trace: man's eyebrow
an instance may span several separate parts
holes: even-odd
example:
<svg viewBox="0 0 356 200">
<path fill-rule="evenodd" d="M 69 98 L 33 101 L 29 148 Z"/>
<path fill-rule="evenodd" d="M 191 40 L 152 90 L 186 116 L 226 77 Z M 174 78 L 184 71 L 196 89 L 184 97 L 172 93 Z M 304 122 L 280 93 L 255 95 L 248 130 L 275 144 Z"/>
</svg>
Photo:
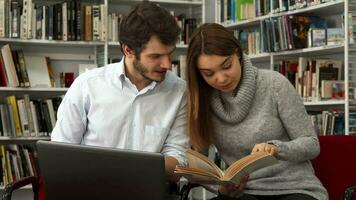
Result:
<svg viewBox="0 0 356 200">
<path fill-rule="evenodd" d="M 151 53 L 147 55 L 152 56 L 161 56 L 166 54 L 155 53 Z M 172 54 L 176 49 L 175 47 L 173 50 L 168 53 L 168 55 Z"/>
</svg>

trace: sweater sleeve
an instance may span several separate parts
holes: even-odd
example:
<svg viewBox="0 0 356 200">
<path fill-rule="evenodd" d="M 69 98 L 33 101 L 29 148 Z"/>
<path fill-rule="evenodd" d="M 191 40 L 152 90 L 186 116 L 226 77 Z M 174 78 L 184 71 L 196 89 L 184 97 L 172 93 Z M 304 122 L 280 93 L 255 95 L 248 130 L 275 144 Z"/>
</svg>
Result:
<svg viewBox="0 0 356 200">
<path fill-rule="evenodd" d="M 278 150 L 278 157 L 282 160 L 286 160 L 294 162 L 301 162 L 313 159 L 319 154 L 320 150 L 319 142 L 311 121 L 304 106 L 302 99 L 288 79 L 276 72 L 272 72 L 272 82 L 274 91 L 274 100 L 277 105 L 278 114 L 285 129 L 290 141 L 273 140 L 268 142 L 277 146 Z"/>
</svg>

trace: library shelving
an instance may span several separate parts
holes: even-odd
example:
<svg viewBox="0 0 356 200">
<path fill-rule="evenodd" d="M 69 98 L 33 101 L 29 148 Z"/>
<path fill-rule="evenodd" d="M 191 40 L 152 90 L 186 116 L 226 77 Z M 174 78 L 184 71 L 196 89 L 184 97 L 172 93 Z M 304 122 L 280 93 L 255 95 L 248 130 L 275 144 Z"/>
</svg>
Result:
<svg viewBox="0 0 356 200">
<path fill-rule="evenodd" d="M 9 45 L 12 51 L 21 51 L 25 56 L 34 57 L 49 58 L 52 72 L 53 84 L 45 86 L 41 85 L 26 87 L 20 87 L 16 85 L 0 85 L 0 104 L 7 104 L 6 96 L 14 96 L 18 101 L 26 95 L 33 101 L 46 100 L 63 96 L 69 88 L 64 86 L 62 74 L 70 73 L 77 77 L 80 73 L 80 66 L 94 66 L 99 67 L 112 62 L 116 62 L 121 58 L 120 45 L 118 41 L 118 30 L 121 17 L 128 13 L 140 0 L 102 0 L 98 1 L 78 0 L 71 1 L 67 0 L 60 1 L 26 0 L 5 0 L 0 2 L 0 47 Z M 178 61 L 184 57 L 187 47 L 189 33 L 185 29 L 189 24 L 193 27 L 205 22 L 205 0 L 149 0 L 160 5 L 170 11 L 180 25 L 184 36 L 181 36 L 174 57 Z M 23 135 L 16 132 L 0 135 L 0 146 L 4 146 L 17 145 L 22 153 L 22 146 L 33 145 L 39 140 L 50 140 L 50 131 L 44 135 L 36 134 Z M 56 18 L 55 13 L 59 14 Z M 52 27 L 53 31 L 48 30 Z"/>
<path fill-rule="evenodd" d="M 305 100 L 305 105 L 308 111 L 319 109 L 319 111 L 332 110 L 331 113 L 337 111 L 342 113 L 344 128 L 343 134 L 347 135 L 356 134 L 355 116 L 356 112 L 355 90 L 356 82 L 356 66 L 355 68 L 356 56 L 355 36 L 356 30 L 356 18 L 355 14 L 356 4 L 354 0 L 303 0 L 299 1 L 285 0 L 248 0 L 244 1 L 236 0 L 225 0 L 227 1 L 215 0 L 215 22 L 221 24 L 225 27 L 234 32 L 237 37 L 245 47 L 246 52 L 257 67 L 273 70 L 277 70 L 281 72 L 278 66 L 283 65 L 287 62 L 291 64 L 294 59 L 297 65 L 295 69 L 303 74 L 307 69 L 311 71 L 310 77 L 318 77 L 315 82 L 317 89 L 317 94 L 314 93 L 315 88 L 311 86 L 310 94 L 317 95 L 312 97 L 299 92 L 307 89 L 305 88 L 297 90 Z M 326 98 L 320 94 L 329 80 L 325 80 L 318 75 L 312 76 L 313 68 L 309 67 L 315 64 L 316 60 L 337 60 L 342 62 L 342 67 L 338 70 L 339 76 L 337 80 L 341 82 L 343 93 L 342 97 L 334 98 Z M 305 35 L 306 41 L 304 41 L 307 45 L 302 46 L 293 44 L 294 36 L 298 36 L 297 31 L 304 31 L 297 28 L 299 27 L 306 26 Z M 291 23 L 297 17 L 304 17 L 304 21 L 302 25 Z M 291 77 L 293 85 L 301 84 L 297 74 L 297 78 Z M 324 81 L 325 85 L 321 88 L 321 84 L 317 81 Z M 304 79 L 304 83 L 308 82 L 303 76 L 298 75 Z M 307 63 L 307 66 L 300 67 L 301 65 Z M 334 31 L 338 32 L 334 35 L 332 35 Z M 296 40 L 294 42 L 301 42 L 301 40 Z M 335 36 L 337 40 L 332 40 Z"/>
</svg>

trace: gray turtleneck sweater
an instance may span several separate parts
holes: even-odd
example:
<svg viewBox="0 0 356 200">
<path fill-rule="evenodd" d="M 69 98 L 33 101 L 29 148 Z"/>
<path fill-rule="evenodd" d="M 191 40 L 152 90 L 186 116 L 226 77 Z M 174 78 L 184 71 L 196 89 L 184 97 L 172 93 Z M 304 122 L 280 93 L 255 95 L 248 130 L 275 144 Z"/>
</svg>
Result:
<svg viewBox="0 0 356 200">
<path fill-rule="evenodd" d="M 249 194 L 262 195 L 275 195 L 295 193 L 301 193 L 309 195 L 319 200 L 328 200 L 328 193 L 314 174 L 313 168 L 309 160 L 315 158 L 319 153 L 319 142 L 303 104 L 302 100 L 290 82 L 283 76 L 277 72 L 269 70 L 261 70 L 253 67 L 248 58 L 244 58 L 244 63 L 242 79 L 237 89 L 230 93 L 220 93 L 218 90 L 213 92 L 211 101 L 216 131 L 216 146 L 223 159 L 228 165 L 250 153 L 255 144 L 260 143 L 272 143 L 276 145 L 278 149 L 278 164 L 258 170 L 254 173 L 250 174 L 248 183 L 244 192 Z"/>
</svg>

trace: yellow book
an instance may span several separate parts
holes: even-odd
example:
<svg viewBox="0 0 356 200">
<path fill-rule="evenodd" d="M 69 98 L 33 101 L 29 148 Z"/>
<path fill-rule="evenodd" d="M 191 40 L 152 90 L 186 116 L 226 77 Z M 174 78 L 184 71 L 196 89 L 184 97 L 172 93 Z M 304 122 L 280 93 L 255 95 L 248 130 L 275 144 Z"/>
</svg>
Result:
<svg viewBox="0 0 356 200">
<path fill-rule="evenodd" d="M 2 176 L 4 186 L 9 183 L 8 172 L 7 168 L 7 164 L 6 163 L 8 162 L 5 154 L 5 149 L 3 145 L 0 145 L 0 154 L 2 161 L 1 160 L 2 166 L 1 165 L 3 172 L 3 178 Z"/>
<path fill-rule="evenodd" d="M 189 149 L 186 154 L 188 161 L 188 166 L 181 166 L 177 165 L 175 169 L 175 173 L 183 175 L 186 178 L 192 183 L 209 184 L 220 184 L 224 182 L 231 182 L 235 184 L 239 184 L 242 178 L 257 170 L 265 167 L 270 166 L 278 162 L 276 158 L 268 153 L 262 152 L 258 152 L 244 157 L 240 159 L 235 162 L 224 171 L 221 170 L 215 163 L 211 161 L 205 156 L 193 150 Z"/>
<path fill-rule="evenodd" d="M 10 106 L 11 105 L 13 112 L 13 116 L 15 124 L 16 137 L 17 136 L 19 137 L 22 136 L 21 124 L 20 121 L 19 114 L 18 110 L 16 97 L 14 95 L 6 97 L 7 102 Z"/>
</svg>

